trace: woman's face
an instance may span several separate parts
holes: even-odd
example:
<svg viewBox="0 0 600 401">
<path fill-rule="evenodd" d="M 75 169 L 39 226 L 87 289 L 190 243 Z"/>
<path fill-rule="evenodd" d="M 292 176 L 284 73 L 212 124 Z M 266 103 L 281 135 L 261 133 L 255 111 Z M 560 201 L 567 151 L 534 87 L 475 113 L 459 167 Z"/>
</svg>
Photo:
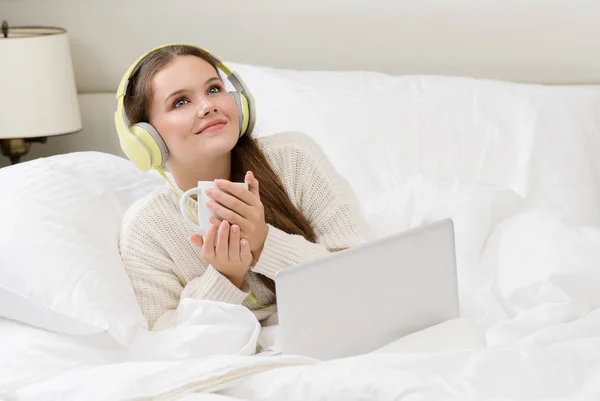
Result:
<svg viewBox="0 0 600 401">
<path fill-rule="evenodd" d="M 157 129 L 169 150 L 169 163 L 176 162 L 182 165 L 193 164 L 201 157 L 212 157 L 230 152 L 237 142 L 239 135 L 237 106 L 231 95 L 226 91 L 223 83 L 213 66 L 197 56 L 184 55 L 175 57 L 170 63 L 155 74 L 152 81 L 152 99 L 149 112 L 150 123 Z"/>
</svg>

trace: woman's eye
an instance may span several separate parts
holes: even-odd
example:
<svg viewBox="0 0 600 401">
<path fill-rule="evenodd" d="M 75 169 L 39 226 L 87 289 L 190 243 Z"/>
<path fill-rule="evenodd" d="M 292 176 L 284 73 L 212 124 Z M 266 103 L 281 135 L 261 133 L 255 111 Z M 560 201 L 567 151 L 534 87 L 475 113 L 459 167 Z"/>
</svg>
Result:
<svg viewBox="0 0 600 401">
<path fill-rule="evenodd" d="M 187 103 L 187 100 L 184 98 L 179 98 L 173 103 L 173 107 L 176 108 L 177 108 Z"/>
<path fill-rule="evenodd" d="M 215 85 L 211 87 L 210 86 L 208 93 L 211 94 L 212 94 L 220 92 L 221 89 L 219 85 Z"/>
</svg>

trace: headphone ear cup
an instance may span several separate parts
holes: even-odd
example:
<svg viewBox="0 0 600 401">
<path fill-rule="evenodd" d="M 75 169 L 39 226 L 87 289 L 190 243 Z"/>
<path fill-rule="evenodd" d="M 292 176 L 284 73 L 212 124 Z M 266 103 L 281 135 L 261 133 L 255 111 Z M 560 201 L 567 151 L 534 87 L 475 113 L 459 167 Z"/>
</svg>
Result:
<svg viewBox="0 0 600 401">
<path fill-rule="evenodd" d="M 139 156 L 139 158 L 147 157 L 147 160 L 143 163 L 149 167 L 148 169 L 157 167 L 164 168 L 168 157 L 168 149 L 162 138 L 156 129 L 150 124 L 145 122 L 141 122 L 133 125 L 130 129 L 134 136 L 144 145 L 147 150 L 144 154 Z"/>
<path fill-rule="evenodd" d="M 238 122 L 239 136 L 242 136 L 246 132 L 247 128 L 248 113 L 247 112 L 248 108 L 246 99 L 237 91 L 230 91 L 229 93 L 233 98 L 235 102 L 237 107 L 238 117 Z"/>
<path fill-rule="evenodd" d="M 134 165 L 137 169 L 143 172 L 146 172 L 151 169 L 151 154 L 149 150 L 138 137 L 129 130 L 126 133 L 119 135 L 119 139 L 121 148 L 127 157 Z"/>
</svg>

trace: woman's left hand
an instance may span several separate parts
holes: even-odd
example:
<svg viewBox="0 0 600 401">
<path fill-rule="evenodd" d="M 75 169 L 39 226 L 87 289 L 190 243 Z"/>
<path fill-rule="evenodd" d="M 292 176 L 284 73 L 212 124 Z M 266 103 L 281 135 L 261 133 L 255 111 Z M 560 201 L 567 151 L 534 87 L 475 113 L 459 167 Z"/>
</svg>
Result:
<svg viewBox="0 0 600 401">
<path fill-rule="evenodd" d="M 224 220 L 228 221 L 232 225 L 234 224 L 240 227 L 241 238 L 245 239 L 249 242 L 250 248 L 255 260 L 258 259 L 263 247 L 268 231 L 268 227 L 265 221 L 264 208 L 259 196 L 259 183 L 254 176 L 252 172 L 248 172 L 245 177 L 244 181 L 248 184 L 248 190 L 241 186 L 230 181 L 221 179 L 215 181 L 218 189 L 211 188 L 206 189 L 206 193 L 212 200 L 207 202 L 207 207 Z M 212 215 L 209 222 L 218 226 L 221 222 Z"/>
</svg>

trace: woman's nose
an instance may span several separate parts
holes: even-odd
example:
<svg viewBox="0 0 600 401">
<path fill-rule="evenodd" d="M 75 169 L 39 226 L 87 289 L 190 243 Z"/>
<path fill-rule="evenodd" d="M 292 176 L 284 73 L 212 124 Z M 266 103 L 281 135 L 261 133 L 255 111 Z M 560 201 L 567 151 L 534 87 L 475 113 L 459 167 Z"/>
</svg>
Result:
<svg viewBox="0 0 600 401">
<path fill-rule="evenodd" d="M 204 117 L 212 112 L 216 112 L 218 110 L 217 109 L 213 102 L 212 103 L 209 99 L 205 99 L 200 102 L 200 106 L 198 109 L 198 117 Z"/>
</svg>

